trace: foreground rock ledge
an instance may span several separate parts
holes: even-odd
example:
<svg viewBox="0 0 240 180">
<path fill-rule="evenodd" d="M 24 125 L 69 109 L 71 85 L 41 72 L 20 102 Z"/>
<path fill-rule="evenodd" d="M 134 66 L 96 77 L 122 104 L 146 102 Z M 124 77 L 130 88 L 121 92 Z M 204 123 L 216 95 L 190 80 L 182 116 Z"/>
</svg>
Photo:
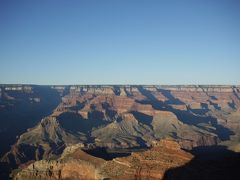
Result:
<svg viewBox="0 0 240 180">
<path fill-rule="evenodd" d="M 189 162 L 193 157 L 191 154 L 181 150 L 180 145 L 176 142 L 170 139 L 165 139 L 155 143 L 154 144 L 151 149 L 143 152 L 133 152 L 130 156 L 121 158 L 116 158 L 112 160 L 108 161 L 90 155 L 81 150 L 82 146 L 80 145 L 76 145 L 66 148 L 63 154 L 59 159 L 55 160 L 45 160 L 37 161 L 29 165 L 25 168 L 16 172 L 13 179 L 17 180 L 38 179 L 44 180 L 59 179 L 103 179 L 107 178 L 112 179 L 134 179 L 138 178 L 145 179 L 162 179 L 165 173 L 168 169 L 178 167 L 183 165 Z"/>
</svg>

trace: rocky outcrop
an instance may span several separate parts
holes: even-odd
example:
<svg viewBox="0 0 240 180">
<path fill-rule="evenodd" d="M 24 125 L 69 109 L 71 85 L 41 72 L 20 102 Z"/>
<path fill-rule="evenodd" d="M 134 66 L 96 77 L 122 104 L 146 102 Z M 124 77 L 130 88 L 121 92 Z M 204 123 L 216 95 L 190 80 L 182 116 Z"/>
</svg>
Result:
<svg viewBox="0 0 240 180">
<path fill-rule="evenodd" d="M 15 173 L 13 179 L 19 180 L 24 179 L 70 179 L 105 179 L 103 178 L 112 179 L 136 179 L 134 178 L 145 179 L 151 178 L 158 179 L 162 179 L 164 174 L 168 169 L 181 166 L 190 161 L 193 157 L 192 155 L 180 149 L 180 145 L 173 141 L 174 140 L 166 139 L 159 142 L 154 143 L 151 149 L 143 152 L 132 153 L 130 156 L 122 158 L 116 158 L 112 160 L 108 161 L 91 156 L 82 151 L 79 147 L 68 147 L 68 149 L 63 152 L 68 151 L 68 154 L 63 156 L 57 160 L 52 160 L 48 161 L 44 160 L 38 161 L 31 164 Z M 69 149 L 73 149 L 70 152 Z"/>
<path fill-rule="evenodd" d="M 190 154 L 180 149 L 180 145 L 177 143 L 169 139 L 165 139 L 158 142 L 153 143 L 152 149 L 142 152 L 136 152 L 127 157 L 113 159 L 113 161 L 105 163 L 104 167 L 102 169 L 102 173 L 106 176 L 110 177 L 110 179 L 162 179 L 165 173 L 168 169 L 180 166 L 190 161 L 194 157 Z"/>
<path fill-rule="evenodd" d="M 100 173 L 100 167 L 105 161 L 101 159 L 91 156 L 81 150 L 83 146 L 81 143 L 77 145 L 69 146 L 64 150 L 64 152 L 60 158 L 56 160 L 45 160 L 37 161 L 20 170 L 13 172 L 13 179 L 19 180 L 34 179 L 44 179 L 48 180 L 55 179 L 77 179 L 75 180 L 82 179 L 103 179 L 104 177 Z"/>
<path fill-rule="evenodd" d="M 55 117 L 47 117 L 40 122 L 36 127 L 30 129 L 25 133 L 20 136 L 16 144 L 12 146 L 11 150 L 2 157 L 1 161 L 6 162 L 12 166 L 12 167 L 16 167 L 24 163 L 26 163 L 32 160 L 48 159 L 62 153 L 62 151 L 67 144 L 75 144 L 81 140 L 77 137 L 79 136 L 74 136 L 66 132 L 60 127 L 58 122 Z"/>
</svg>

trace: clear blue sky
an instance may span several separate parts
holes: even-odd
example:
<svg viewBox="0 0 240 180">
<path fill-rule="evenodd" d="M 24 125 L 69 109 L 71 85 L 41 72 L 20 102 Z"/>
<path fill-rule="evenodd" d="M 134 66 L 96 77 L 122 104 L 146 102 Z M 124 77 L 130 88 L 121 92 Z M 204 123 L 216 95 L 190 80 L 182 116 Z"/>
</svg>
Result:
<svg viewBox="0 0 240 180">
<path fill-rule="evenodd" d="M 28 0 L 0 0 L 0 83 L 64 84 L 240 84 L 240 1 L 236 0 L 134 0 L 64 0 Z"/>
</svg>

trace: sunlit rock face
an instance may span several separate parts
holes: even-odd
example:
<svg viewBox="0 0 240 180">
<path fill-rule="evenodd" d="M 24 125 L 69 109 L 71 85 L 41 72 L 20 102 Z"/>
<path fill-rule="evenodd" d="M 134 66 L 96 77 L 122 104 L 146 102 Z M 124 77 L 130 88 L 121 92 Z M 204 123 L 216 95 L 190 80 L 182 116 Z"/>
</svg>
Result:
<svg viewBox="0 0 240 180">
<path fill-rule="evenodd" d="M 107 161 L 90 155 L 81 150 L 82 146 L 76 145 L 70 146 L 65 149 L 63 155 L 59 159 L 55 160 L 46 161 L 46 160 L 37 161 L 27 166 L 20 171 L 14 174 L 14 180 L 37 179 L 107 179 L 137 179 L 135 178 L 143 179 L 147 179 L 151 178 L 156 179 L 162 179 L 165 173 L 168 169 L 178 167 L 185 164 L 190 161 L 193 157 L 191 154 L 181 150 L 180 145 L 176 142 L 170 139 L 165 139 L 158 142 L 153 142 L 152 146 L 149 150 L 142 152 L 136 152 L 126 157 L 119 158 L 115 158 L 111 160 Z"/>
<path fill-rule="evenodd" d="M 165 172 L 169 169 L 181 166 L 189 162 L 194 156 L 180 149 L 180 145 L 176 142 L 170 139 L 164 139 L 164 140 L 152 142 L 151 149 L 141 152 L 134 152 L 129 156 L 120 158 L 116 158 L 111 161 L 109 161 L 103 166 L 102 170 L 103 174 L 111 179 L 163 179 Z"/>
<path fill-rule="evenodd" d="M 25 165 L 32 161 L 59 158 L 63 152 L 64 148 L 75 144 L 82 143 L 89 147 L 105 148 L 114 150 L 123 149 L 135 149 L 148 148 L 152 146 L 152 142 L 157 142 L 161 139 L 170 137 L 176 141 L 181 148 L 190 150 L 194 147 L 216 145 L 222 144 L 235 151 L 239 151 L 240 143 L 240 86 L 49 86 L 45 87 L 37 86 L 15 86 L 1 86 L 0 107 L 0 115 L 7 117 L 4 113 L 8 113 L 10 108 L 13 113 L 17 108 L 18 114 L 25 113 L 24 106 L 38 108 L 50 103 L 35 124 L 30 127 L 26 126 L 25 132 L 18 135 L 15 143 L 7 153 L 1 157 L 1 162 L 10 165 L 10 167 L 15 168 Z M 26 119 L 19 119 L 19 121 L 24 123 Z M 32 112 L 40 113 L 37 110 Z"/>
</svg>

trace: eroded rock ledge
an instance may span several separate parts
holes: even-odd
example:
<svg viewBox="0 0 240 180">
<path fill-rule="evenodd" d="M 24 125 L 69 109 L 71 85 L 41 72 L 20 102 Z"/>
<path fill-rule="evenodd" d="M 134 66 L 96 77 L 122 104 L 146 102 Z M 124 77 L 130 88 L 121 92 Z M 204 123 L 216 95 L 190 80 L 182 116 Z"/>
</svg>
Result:
<svg viewBox="0 0 240 180">
<path fill-rule="evenodd" d="M 112 160 L 108 161 L 98 158 L 92 156 L 86 153 L 81 150 L 82 145 L 77 145 L 71 146 L 66 148 L 63 154 L 59 159 L 55 160 L 43 160 L 34 162 L 18 172 L 15 172 L 13 179 L 17 180 L 36 179 L 44 179 L 48 180 L 53 179 L 102 179 L 106 178 L 113 179 L 131 179 L 135 178 L 148 179 L 146 178 L 161 179 L 164 175 L 164 174 L 168 169 L 180 166 L 190 161 L 193 157 L 191 154 L 181 150 L 180 145 L 176 142 L 170 139 L 165 139 L 154 144 L 151 149 L 143 152 L 136 152 L 127 157 L 121 158 L 116 158 Z"/>
</svg>

